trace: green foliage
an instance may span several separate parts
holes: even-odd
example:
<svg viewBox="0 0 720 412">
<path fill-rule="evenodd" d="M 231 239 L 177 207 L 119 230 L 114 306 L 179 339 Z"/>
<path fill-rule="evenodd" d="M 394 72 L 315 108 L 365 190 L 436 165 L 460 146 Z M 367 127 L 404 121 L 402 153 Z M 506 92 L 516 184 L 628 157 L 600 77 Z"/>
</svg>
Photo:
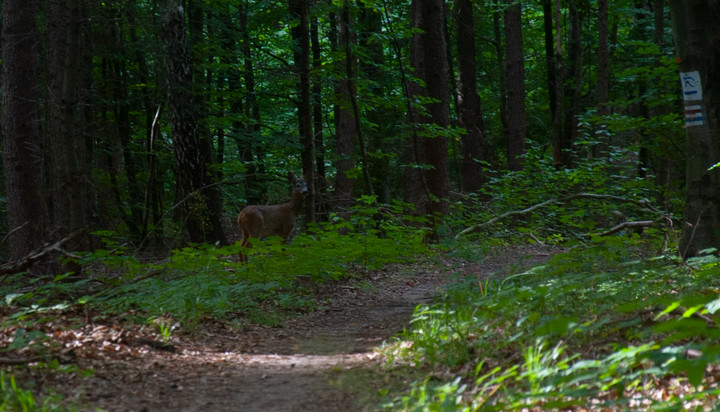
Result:
<svg viewBox="0 0 720 412">
<path fill-rule="evenodd" d="M 635 169 L 628 167 L 632 151 L 613 147 L 606 157 L 582 157 L 573 168 L 556 168 L 550 155 L 544 148 L 534 145 L 529 149 L 524 161 L 524 169 L 517 171 L 493 172 L 490 181 L 483 189 L 481 194 L 472 195 L 453 205 L 452 225 L 463 229 L 469 225 L 484 222 L 508 212 L 519 211 L 532 206 L 581 193 L 588 193 L 609 197 L 601 200 L 579 197 L 566 202 L 552 202 L 524 214 L 516 214 L 488 226 L 481 236 L 500 242 L 508 237 L 520 236 L 551 244 L 562 244 L 571 240 L 589 240 L 589 234 L 616 225 L 619 214 L 628 220 L 653 220 L 659 217 L 657 212 L 639 206 L 636 202 L 654 198 L 657 194 L 653 183 L 637 176 Z M 581 150 L 585 146 L 578 144 Z"/>
<path fill-rule="evenodd" d="M 169 338 L 177 322 L 188 329 L 207 319 L 223 319 L 240 316 L 252 322 L 278 324 L 285 313 L 309 310 L 314 307 L 312 283 L 340 280 L 360 271 L 375 269 L 392 262 L 402 262 L 427 251 L 423 241 L 423 229 L 405 225 L 407 204 L 377 205 L 374 198 L 364 198 L 353 210 L 349 221 L 335 217 L 329 223 L 314 225 L 305 233 L 298 235 L 290 245 L 282 244 L 277 237 L 262 241 L 253 239 L 253 248 L 243 250 L 239 244 L 223 247 L 196 245 L 174 250 L 165 260 L 154 262 L 141 262 L 109 232 L 98 232 L 107 248 L 82 254 L 78 262 L 86 268 L 86 276 L 77 281 L 65 276 L 38 285 L 35 289 L 21 294 L 11 293 L 11 289 L 4 290 L 7 304 L 16 306 L 10 321 L 17 324 L 51 311 L 67 307 L 67 300 L 112 314 L 127 315 L 140 322 L 146 321 L 154 326 L 163 339 Z M 37 341 L 37 337 L 22 329 L 17 329 L 17 343 Z M 238 253 L 248 253 L 248 263 L 238 262 Z"/>
<path fill-rule="evenodd" d="M 35 396 L 31 390 L 23 388 L 17 384 L 15 377 L 12 375 L 8 375 L 4 372 L 0 371 L 0 410 L 4 411 L 31 412 L 68 411 L 75 410 L 62 405 L 62 401 L 61 397 L 53 395 L 47 396 L 40 400 Z"/>
<path fill-rule="evenodd" d="M 457 281 L 438 304 L 421 306 L 416 310 L 411 328 L 403 334 L 401 342 L 386 349 L 391 360 L 413 362 L 426 368 L 457 371 L 442 377 L 415 383 L 409 394 L 398 397 L 387 406 L 389 410 L 501 410 L 570 408 L 591 405 L 595 408 L 627 408 L 634 402 L 650 402 L 654 408 L 674 408 L 690 401 L 706 404 L 720 393 L 712 378 L 704 379 L 706 368 L 720 360 L 720 300 L 717 296 L 720 259 L 713 253 L 682 263 L 671 257 L 647 258 L 618 241 L 608 242 L 598 240 L 591 245 L 558 255 L 546 264 L 504 279 L 482 283 L 473 276 Z M 653 396 L 667 379 L 675 379 L 680 388 L 662 399 Z"/>
</svg>

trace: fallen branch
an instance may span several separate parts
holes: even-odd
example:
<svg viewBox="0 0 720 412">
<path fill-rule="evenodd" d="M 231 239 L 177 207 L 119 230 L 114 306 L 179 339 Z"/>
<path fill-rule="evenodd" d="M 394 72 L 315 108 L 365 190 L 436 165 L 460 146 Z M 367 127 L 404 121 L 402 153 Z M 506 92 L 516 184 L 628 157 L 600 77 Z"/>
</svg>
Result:
<svg viewBox="0 0 720 412">
<path fill-rule="evenodd" d="M 27 364 L 41 361 L 47 358 L 44 356 L 36 356 L 28 358 L 6 358 L 0 357 L 0 365 L 13 366 L 23 365 Z"/>
<path fill-rule="evenodd" d="M 611 228 L 606 231 L 601 233 L 597 233 L 596 236 L 608 236 L 620 231 L 626 228 L 640 228 L 651 227 L 657 224 L 659 221 L 626 221 L 628 222 L 623 222 Z"/>
<path fill-rule="evenodd" d="M 47 255 L 54 252 L 59 252 L 67 256 L 78 258 L 78 256 L 74 255 L 69 252 L 62 249 L 63 245 L 86 231 L 86 228 L 81 228 L 70 234 L 66 237 L 51 244 L 46 244 L 36 249 L 21 259 L 0 265 L 0 275 L 5 276 L 23 271 L 42 258 Z"/>
<path fill-rule="evenodd" d="M 456 240 L 463 236 L 477 231 L 485 227 L 493 224 L 501 220 L 512 216 L 523 215 L 534 211 L 555 203 L 562 203 L 578 199 L 608 200 L 625 203 L 631 203 L 654 212 L 661 213 L 658 209 L 653 206 L 646 200 L 638 200 L 612 195 L 607 195 L 588 193 L 579 193 L 572 195 L 550 199 L 540 203 L 533 205 L 521 210 L 511 211 L 495 217 L 487 221 L 473 225 L 463 230 L 456 236 Z"/>
</svg>

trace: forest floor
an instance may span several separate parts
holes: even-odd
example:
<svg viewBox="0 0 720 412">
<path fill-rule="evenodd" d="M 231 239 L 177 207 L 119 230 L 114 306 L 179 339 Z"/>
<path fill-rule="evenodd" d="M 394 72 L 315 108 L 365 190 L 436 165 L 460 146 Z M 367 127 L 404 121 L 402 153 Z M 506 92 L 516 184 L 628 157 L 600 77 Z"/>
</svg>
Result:
<svg viewBox="0 0 720 412">
<path fill-rule="evenodd" d="M 408 325 L 417 304 L 430 303 L 439 290 L 456 275 L 477 275 L 480 281 L 491 276 L 502 276 L 546 260 L 554 251 L 547 248 L 526 246 L 500 249 L 488 255 L 483 263 L 470 263 L 456 259 L 442 258 L 432 263 L 410 262 L 356 275 L 351 280 L 318 286 L 317 294 L 319 305 L 317 310 L 286 321 L 279 327 L 257 325 L 233 326 L 227 323 L 204 322 L 190 331 L 175 331 L 170 338 L 170 345 L 158 345 L 156 332 L 147 327 L 128 325 L 88 314 L 78 313 L 54 320 L 43 326 L 65 355 L 65 363 L 79 366 L 74 372 L 50 372 L 46 369 L 17 369 L 14 373 L 19 383 L 30 379 L 40 388 L 51 388 L 70 405 L 80 405 L 81 410 L 138 411 L 360 411 L 376 409 L 380 400 L 379 390 L 405 388 L 422 372 L 385 367 L 386 361 L 376 349 Z M 82 376 L 81 370 L 93 370 L 89 376 Z"/>
</svg>

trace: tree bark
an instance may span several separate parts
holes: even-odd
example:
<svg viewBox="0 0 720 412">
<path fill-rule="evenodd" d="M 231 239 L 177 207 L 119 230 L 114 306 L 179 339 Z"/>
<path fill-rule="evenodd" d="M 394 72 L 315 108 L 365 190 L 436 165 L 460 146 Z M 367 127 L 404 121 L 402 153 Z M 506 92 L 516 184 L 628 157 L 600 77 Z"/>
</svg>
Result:
<svg viewBox="0 0 720 412">
<path fill-rule="evenodd" d="M 491 161 L 491 148 L 485 137 L 485 126 L 480 98 L 477 91 L 475 33 L 472 4 L 471 0 L 455 0 L 454 14 L 456 25 L 459 80 L 458 91 L 458 110 L 459 124 L 466 130 L 461 136 L 462 161 L 461 166 L 462 189 L 467 192 L 477 192 L 488 179 L 483 170 L 483 161 L 487 162 Z"/>
<path fill-rule="evenodd" d="M 294 44 L 293 51 L 295 72 L 298 78 L 297 95 L 298 113 L 298 128 L 301 142 L 303 147 L 302 160 L 304 178 L 308 185 L 309 194 L 306 199 L 306 217 L 309 222 L 315 222 L 315 152 L 312 122 L 312 109 L 310 91 L 310 42 L 308 14 L 309 10 L 309 0 L 289 0 L 289 10 L 294 19 L 291 26 L 291 34 Z"/>
<path fill-rule="evenodd" d="M 675 46 L 680 68 L 680 76 L 685 107 L 686 143 L 686 182 L 684 218 L 686 224 L 683 228 L 681 251 L 684 257 L 695 255 L 700 250 L 720 245 L 720 170 L 711 167 L 717 164 L 720 157 L 720 27 L 717 23 L 720 19 L 720 3 L 715 0 L 670 0 L 670 5 Z"/>
<path fill-rule="evenodd" d="M 610 115 L 611 111 L 609 103 L 610 82 L 609 61 L 609 23 L 608 0 L 598 0 L 598 45 L 597 68 L 597 102 L 598 106 L 597 113 L 601 119 L 596 132 L 596 138 L 598 142 L 594 150 L 596 156 L 602 156 L 606 154 L 610 143 L 607 135 L 605 122 L 604 118 Z"/>
<path fill-rule="evenodd" d="M 313 130 L 315 150 L 315 180 L 316 200 L 317 210 L 321 220 L 326 220 L 330 210 L 327 192 L 325 157 L 323 130 L 322 79 L 317 73 L 321 71 L 323 62 L 319 34 L 318 21 L 317 17 L 313 17 L 310 27 L 311 46 L 312 58 L 312 67 L 316 75 L 312 77 L 312 101 L 313 123 Z"/>
<path fill-rule="evenodd" d="M 425 79 L 425 64 L 423 50 L 423 36 L 415 30 L 412 35 L 409 54 L 409 62 L 412 75 L 407 83 L 407 95 L 408 105 L 406 114 L 409 127 L 408 137 L 405 141 L 403 155 L 405 167 L 403 173 L 404 186 L 403 191 L 404 201 L 413 204 L 418 215 L 423 215 L 427 213 L 427 186 L 421 168 L 425 161 L 424 146 L 421 141 L 420 132 L 422 124 L 429 121 L 422 111 L 418 103 L 425 94 L 425 90 L 422 84 L 414 79 Z M 423 19 L 420 9 L 420 0 L 412 0 L 410 14 L 412 27 L 420 27 Z"/>
<path fill-rule="evenodd" d="M 571 151 L 577 132 L 577 121 L 576 117 L 580 109 L 580 99 L 582 80 L 582 59 L 583 55 L 582 44 L 582 35 L 583 13 L 578 6 L 586 7 L 585 0 L 568 0 L 570 27 L 568 42 L 567 64 L 563 84 L 563 112 L 564 116 L 560 140 L 554 146 L 555 162 L 558 167 L 568 167 L 572 165 Z"/>
<path fill-rule="evenodd" d="M 39 120 L 37 84 L 37 53 L 38 36 L 36 22 L 38 8 L 36 0 L 2 0 L 2 97 L 1 116 L 4 187 L 7 204 L 7 213 L 9 252 L 8 260 L 13 261 L 20 259 L 40 246 L 44 239 L 44 223 L 41 193 L 42 171 L 41 167 L 42 153 L 40 142 L 38 124 Z"/>
<path fill-rule="evenodd" d="M 522 157 L 525 152 L 526 126 L 524 57 L 523 56 L 521 11 L 520 3 L 510 0 L 506 0 L 506 8 L 504 12 L 505 28 L 506 57 L 508 120 L 506 137 L 508 165 L 510 170 L 522 170 Z"/>
<path fill-rule="evenodd" d="M 354 75 L 355 59 L 351 46 L 356 43 L 354 31 L 350 26 L 352 23 L 349 16 L 347 0 L 345 1 L 339 15 L 336 16 L 336 25 L 338 29 L 338 45 L 337 56 L 344 56 L 337 63 L 337 71 L 336 75 L 338 79 L 335 83 L 335 108 L 336 142 L 337 160 L 335 164 L 337 172 L 335 184 L 334 203 L 336 208 L 342 212 L 348 210 L 353 202 L 354 177 L 349 174 L 355 166 L 355 142 L 357 131 L 352 102 L 357 91 L 354 83 L 350 77 Z"/>
<path fill-rule="evenodd" d="M 557 69 L 555 57 L 555 52 L 553 28 L 553 5 L 552 0 L 543 0 L 543 10 L 544 32 L 547 78 L 549 109 L 552 130 L 553 142 L 559 141 L 558 133 L 560 132 L 559 114 L 561 110 L 558 103 L 561 101 L 560 90 L 558 83 Z"/>
<path fill-rule="evenodd" d="M 51 183 L 49 217 L 52 223 L 48 229 L 57 238 L 61 238 L 88 225 L 91 209 L 88 197 L 89 183 L 87 160 L 87 146 L 81 122 L 82 62 L 81 26 L 83 17 L 80 0 L 51 0 L 48 18 L 49 48 L 48 65 L 49 75 L 48 114 L 45 131 L 49 149 L 50 170 L 48 175 Z M 87 237 L 79 236 L 67 244 L 68 251 L 87 249 Z M 71 268 L 58 268 L 58 270 L 66 270 Z"/>
<path fill-rule="evenodd" d="M 219 191 L 208 166 L 213 159 L 211 142 L 201 139 L 199 129 L 198 116 L 193 87 L 192 69 L 186 36 L 186 30 L 184 14 L 178 3 L 170 2 L 165 23 L 165 45 L 166 49 L 165 64 L 169 110 L 172 128 L 173 146 L 177 167 L 178 196 L 184 210 L 185 226 L 190 242 L 214 242 L 227 243 L 221 224 L 222 202 Z"/>
<path fill-rule="evenodd" d="M 425 71 L 425 88 L 427 96 L 433 100 L 425 105 L 432 124 L 442 129 L 446 128 L 449 124 L 449 110 L 448 67 L 447 60 L 443 58 L 446 54 L 445 27 L 445 9 L 443 0 L 420 0 L 420 6 L 422 18 L 420 28 L 423 34 L 422 49 Z M 429 191 L 428 212 L 439 218 L 449 213 L 449 205 L 448 201 L 449 193 L 448 139 L 443 135 L 430 132 L 430 136 L 424 138 L 424 147 L 426 162 L 430 167 L 425 171 L 428 191 Z"/>
<path fill-rule="evenodd" d="M 234 96 L 231 105 L 231 110 L 236 113 L 244 113 L 247 120 L 244 124 L 238 120 L 233 122 L 233 126 L 242 158 L 248 167 L 244 179 L 247 204 L 261 204 L 265 192 L 261 188 L 265 185 L 258 185 L 265 172 L 264 161 L 264 150 L 259 143 L 261 119 L 259 104 L 256 97 L 256 86 L 254 62 L 254 56 L 252 52 L 250 36 L 247 25 L 249 3 L 245 0 L 239 6 L 240 40 L 240 46 L 244 69 L 243 75 L 245 90 L 245 105 L 239 96 Z M 240 90 L 242 86 L 235 70 L 231 70 L 229 77 L 230 91 Z"/>
</svg>

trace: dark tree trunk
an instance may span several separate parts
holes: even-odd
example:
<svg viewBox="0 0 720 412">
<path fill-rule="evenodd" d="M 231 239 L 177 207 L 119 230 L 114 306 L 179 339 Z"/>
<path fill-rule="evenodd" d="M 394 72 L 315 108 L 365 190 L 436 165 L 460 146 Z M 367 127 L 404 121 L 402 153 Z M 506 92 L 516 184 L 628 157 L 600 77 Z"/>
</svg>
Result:
<svg viewBox="0 0 720 412">
<path fill-rule="evenodd" d="M 680 74 L 685 108 L 686 142 L 686 185 L 683 234 L 681 244 L 681 252 L 685 257 L 694 255 L 699 251 L 710 247 L 717 248 L 720 244 L 720 174 L 717 169 L 708 170 L 720 160 L 720 24 L 720 4 L 713 0 L 670 0 L 675 47 L 680 67 Z"/>
<path fill-rule="evenodd" d="M 449 126 L 449 108 L 448 69 L 447 60 L 441 57 L 446 56 L 445 27 L 445 9 L 443 0 L 420 0 L 421 16 L 420 28 L 423 32 L 422 50 L 425 67 L 425 80 L 427 96 L 434 100 L 425 105 L 432 124 L 441 128 Z M 450 213 L 448 200 L 449 194 L 448 139 L 440 134 L 424 138 L 424 147 L 426 162 L 430 167 L 425 173 L 427 186 L 430 197 L 428 201 L 428 212 L 440 218 Z"/>
<path fill-rule="evenodd" d="M 507 87 L 507 108 L 508 118 L 506 138 L 508 164 L 509 170 L 520 170 L 522 166 L 522 157 L 525 152 L 526 126 L 524 59 L 523 55 L 521 9 L 520 3 L 510 0 L 506 0 L 507 7 L 504 12 L 505 28 Z"/>
<path fill-rule="evenodd" d="M 475 33 L 472 5 L 471 0 L 455 0 L 455 6 L 454 10 L 456 23 L 459 82 L 457 103 L 458 107 L 459 124 L 466 130 L 461 136 L 461 148 L 462 152 L 461 175 L 463 191 L 474 192 L 480 189 L 487 180 L 483 170 L 484 166 L 481 161 L 491 161 L 491 149 L 485 137 L 485 126 L 480 98 L 477 91 Z"/>
<path fill-rule="evenodd" d="M 40 144 L 38 124 L 39 120 L 37 84 L 37 52 L 38 37 L 36 23 L 38 8 L 35 0 L 2 0 L 2 101 L 1 112 L 3 169 L 8 229 L 9 261 L 20 259 L 42 244 L 44 240 L 43 211 L 41 194 L 42 174 L 41 164 L 42 152 Z"/>
<path fill-rule="evenodd" d="M 53 225 L 49 230 L 59 239 L 71 233 L 88 225 L 91 208 L 88 197 L 89 181 L 84 133 L 81 121 L 82 107 L 81 101 L 82 63 L 81 25 L 84 20 L 80 0 L 52 0 L 50 4 L 48 19 L 49 45 L 48 69 L 49 73 L 48 116 L 45 131 L 49 147 L 50 165 L 49 176 L 51 183 L 49 215 Z M 70 250 L 83 250 L 88 248 L 87 237 L 78 237 L 65 246 Z M 78 269 L 66 267 L 57 270 L 73 270 Z"/>
<path fill-rule="evenodd" d="M 582 80 L 582 36 L 583 13 L 578 9 L 578 4 L 584 5 L 583 0 L 568 0 L 569 9 L 570 29 L 568 41 L 567 72 L 565 72 L 563 97 L 564 119 L 560 140 L 555 147 L 555 163 L 559 166 L 569 167 L 572 162 L 570 149 L 571 151 L 577 132 L 577 118 L 580 108 L 580 99 Z"/>
<path fill-rule="evenodd" d="M 598 114 L 601 116 L 606 116 L 610 114 L 609 97 L 610 84 L 609 61 L 609 27 L 608 0 L 598 0 L 598 80 L 597 84 L 598 102 Z"/>
<path fill-rule="evenodd" d="M 556 0 L 554 4 L 555 40 L 554 63 L 555 61 L 555 82 L 552 88 L 551 92 L 554 96 L 554 110 L 552 114 L 553 157 L 555 166 L 560 167 L 567 163 L 569 166 L 569 153 L 565 153 L 565 146 L 569 151 L 570 145 L 565 144 L 563 140 L 564 133 L 562 120 L 563 110 L 563 84 L 565 69 L 563 62 L 562 44 L 563 35 L 562 26 L 561 0 Z"/>
<path fill-rule="evenodd" d="M 261 204 L 264 193 L 258 189 L 257 184 L 265 172 L 263 160 L 263 149 L 259 143 L 261 121 L 259 104 L 256 97 L 255 80 L 255 72 L 250 37 L 247 26 L 248 10 L 247 1 L 243 1 L 239 11 L 241 47 L 243 60 L 245 89 L 246 93 L 246 103 L 243 107 L 241 97 L 235 97 L 231 104 L 231 110 L 235 113 L 245 113 L 246 124 L 242 125 L 239 121 L 235 121 L 233 125 L 236 135 L 240 135 L 238 141 L 241 157 L 247 165 L 248 171 L 245 177 L 246 198 L 249 204 Z M 242 89 L 237 75 L 233 69 L 229 77 L 231 91 Z"/>
<path fill-rule="evenodd" d="M 324 140 L 323 135 L 322 82 L 321 77 L 316 75 L 312 79 L 313 130 L 315 147 L 316 179 L 315 185 L 316 195 L 316 202 L 318 213 L 320 220 L 327 220 L 327 216 L 329 212 L 329 202 L 327 194 Z M 317 17 L 314 17 L 311 24 L 312 63 L 313 71 L 318 72 L 322 71 L 322 58 Z"/>
<path fill-rule="evenodd" d="M 347 0 L 345 1 L 343 8 L 337 17 L 338 37 L 338 49 L 336 54 L 344 57 L 337 64 L 338 71 L 336 75 L 340 79 L 335 82 L 336 148 L 338 161 L 334 162 L 337 170 L 334 199 L 335 207 L 341 211 L 347 211 L 353 202 L 353 194 L 354 178 L 348 175 L 355 165 L 355 141 L 357 132 L 352 101 L 357 92 L 354 81 L 350 77 L 354 74 L 355 58 L 350 46 L 356 43 L 355 35 L 349 17 Z"/>
<path fill-rule="evenodd" d="M 372 2 L 357 0 L 360 11 L 358 18 L 358 37 L 359 49 L 364 51 L 364 57 L 359 59 L 360 77 L 367 80 L 365 84 L 365 90 L 368 96 L 358 96 L 359 101 L 367 101 L 371 99 L 376 99 L 385 93 L 382 80 L 385 75 L 385 68 L 384 44 L 375 39 L 383 35 L 382 16 Z M 372 176 L 373 192 L 377 194 L 380 203 L 390 203 L 389 191 L 390 187 L 391 167 L 389 159 L 385 157 L 373 157 L 368 159 Z M 387 143 L 386 134 L 383 126 L 363 127 L 362 133 L 366 136 L 369 151 L 383 150 Z M 387 125 L 387 117 L 384 108 L 366 104 L 363 113 L 369 124 L 374 125 Z"/>
<path fill-rule="evenodd" d="M 312 113 L 310 81 L 310 43 L 308 14 L 309 10 L 309 0 L 289 0 L 289 9 L 294 20 L 291 24 L 291 34 L 294 44 L 293 51 L 295 72 L 298 77 L 298 128 L 303 150 L 302 157 L 303 173 L 308 186 L 309 193 L 306 199 L 306 217 L 309 222 L 315 222 L 315 175 L 314 171 L 315 165 L 315 157 L 314 138 L 312 126 Z"/>
<path fill-rule="evenodd" d="M 178 4 L 170 4 L 165 24 L 165 41 L 166 53 L 165 68 L 167 81 L 168 103 L 172 128 L 173 146 L 177 165 L 178 197 L 183 206 L 186 231 L 191 242 L 214 242 L 227 243 L 221 224 L 222 203 L 218 188 L 213 180 L 208 165 L 213 160 L 212 147 L 208 139 L 201 139 L 199 129 L 197 109 L 193 89 L 192 70 L 186 37 L 185 21 L 182 9 Z"/>
<path fill-rule="evenodd" d="M 553 5 L 552 0 L 543 0 L 543 10 L 544 32 L 546 62 L 549 108 L 553 140 L 553 142 L 559 141 L 560 125 L 559 119 L 561 110 L 559 104 L 561 101 L 560 86 L 558 82 L 557 69 L 555 57 L 555 51 L 553 29 Z"/>
<path fill-rule="evenodd" d="M 609 116 L 611 112 L 611 108 L 609 104 L 610 81 L 609 62 L 609 23 L 608 0 L 598 0 L 598 45 L 597 68 L 597 90 L 598 108 L 597 113 L 601 118 L 600 123 L 596 132 L 597 146 L 594 148 L 595 156 L 602 156 L 606 155 L 610 142 L 607 136 L 605 117 Z"/>
<path fill-rule="evenodd" d="M 424 147 L 421 142 L 420 131 L 421 125 L 429 121 L 422 113 L 417 103 L 425 94 L 425 90 L 421 84 L 413 80 L 407 83 L 407 89 L 408 109 L 406 114 L 409 127 L 409 137 L 405 141 L 403 157 L 406 166 L 403 172 L 404 178 L 404 201 L 415 205 L 415 213 L 422 215 L 427 213 L 427 205 L 428 189 L 422 172 L 419 166 L 425 163 Z M 421 79 L 425 78 L 425 64 L 423 50 L 423 35 L 414 31 L 411 40 L 409 61 L 413 78 Z M 411 4 L 411 27 L 420 27 L 423 19 L 420 8 L 420 0 L 413 0 Z"/>
<path fill-rule="evenodd" d="M 500 16 L 500 12 L 493 12 L 494 44 L 496 48 L 499 77 L 499 86 L 500 90 L 499 95 L 500 100 L 499 105 L 500 118 L 504 135 L 507 135 L 508 126 L 507 101 L 507 78 L 505 56 L 505 52 L 503 46 L 502 30 Z"/>
</svg>

